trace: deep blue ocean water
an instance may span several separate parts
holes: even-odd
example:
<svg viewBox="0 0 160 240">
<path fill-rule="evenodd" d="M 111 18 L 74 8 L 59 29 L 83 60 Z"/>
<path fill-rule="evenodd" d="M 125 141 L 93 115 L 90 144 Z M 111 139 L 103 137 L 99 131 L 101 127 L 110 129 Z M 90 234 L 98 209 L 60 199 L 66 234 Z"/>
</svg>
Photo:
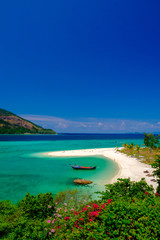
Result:
<svg viewBox="0 0 160 240">
<path fill-rule="evenodd" d="M 116 173 L 118 169 L 116 164 L 112 161 L 101 156 L 83 157 L 55 157 L 47 156 L 43 153 L 53 151 L 83 149 L 100 148 L 121 147 L 124 142 L 129 143 L 133 142 L 136 144 L 143 145 L 143 135 L 139 134 L 60 134 L 58 135 L 0 135 L 0 186 L 1 184 L 0 193 L 0 200 L 4 200 L 9 199 L 15 203 L 24 197 L 27 192 L 35 195 L 39 193 L 51 192 L 55 194 L 60 191 L 70 188 L 70 189 L 77 188 L 83 191 L 92 192 L 99 190 L 104 190 L 104 186 Z M 97 166 L 96 170 L 90 171 L 77 171 L 72 169 L 69 164 L 76 164 L 88 166 Z M 76 178 L 85 178 L 93 181 L 93 184 L 87 186 L 79 187 L 74 185 L 73 180 Z"/>
</svg>

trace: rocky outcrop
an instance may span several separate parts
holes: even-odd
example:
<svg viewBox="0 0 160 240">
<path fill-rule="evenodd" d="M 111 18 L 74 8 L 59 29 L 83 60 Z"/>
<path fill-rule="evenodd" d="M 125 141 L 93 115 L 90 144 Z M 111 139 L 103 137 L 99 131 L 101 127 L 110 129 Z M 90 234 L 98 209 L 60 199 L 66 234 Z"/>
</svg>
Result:
<svg viewBox="0 0 160 240">
<path fill-rule="evenodd" d="M 91 182 L 93 181 L 82 179 L 75 179 L 73 182 L 76 184 L 85 185 L 93 183 Z"/>
</svg>

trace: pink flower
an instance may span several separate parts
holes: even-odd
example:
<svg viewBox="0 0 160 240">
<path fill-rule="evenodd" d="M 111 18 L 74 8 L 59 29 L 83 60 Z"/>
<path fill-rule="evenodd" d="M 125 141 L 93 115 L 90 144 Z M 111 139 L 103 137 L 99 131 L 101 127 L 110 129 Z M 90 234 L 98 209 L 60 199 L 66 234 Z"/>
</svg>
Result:
<svg viewBox="0 0 160 240">
<path fill-rule="evenodd" d="M 61 226 L 57 226 L 56 229 L 59 229 L 57 228 L 61 229 Z M 56 236 L 56 235 L 55 234 L 55 236 Z"/>
<path fill-rule="evenodd" d="M 48 205 L 48 208 L 52 208 L 52 206 Z"/>
<path fill-rule="evenodd" d="M 83 201 L 86 202 L 86 200 Z"/>
<path fill-rule="evenodd" d="M 50 223 L 51 221 L 52 220 L 48 220 L 47 223 Z"/>
<path fill-rule="evenodd" d="M 58 214 L 57 213 L 57 217 L 62 217 L 62 215 Z"/>
<path fill-rule="evenodd" d="M 71 218 L 69 217 L 66 217 L 64 218 L 66 222 L 68 220 Z"/>
<path fill-rule="evenodd" d="M 54 224 L 55 219 L 54 221 L 53 219 L 52 224 Z"/>
<path fill-rule="evenodd" d="M 75 227 L 78 228 L 79 222 L 76 220 L 74 224 Z"/>
<path fill-rule="evenodd" d="M 87 208 L 83 208 L 82 212 L 87 211 L 89 209 Z"/>
<path fill-rule="evenodd" d="M 56 214 L 55 212 L 54 216 L 58 215 Z"/>
<path fill-rule="evenodd" d="M 65 207 L 65 212 L 67 212 L 67 207 Z"/>
<path fill-rule="evenodd" d="M 94 220 L 93 219 L 89 219 L 90 222 Z"/>
<path fill-rule="evenodd" d="M 156 192 L 155 195 L 160 196 L 160 194 Z"/>
<path fill-rule="evenodd" d="M 78 212 L 76 211 L 75 210 L 74 215 L 78 215 Z"/>
<path fill-rule="evenodd" d="M 51 232 L 49 232 L 49 235 L 51 235 Z"/>
<path fill-rule="evenodd" d="M 73 197 L 69 198 L 73 200 Z"/>
<path fill-rule="evenodd" d="M 92 207 L 90 205 L 86 205 L 85 208 Z"/>
<path fill-rule="evenodd" d="M 55 229 L 52 229 L 51 232 L 55 232 Z"/>
<path fill-rule="evenodd" d="M 91 216 L 96 217 L 98 216 L 98 212 L 97 211 L 93 211 L 92 213 L 91 211 Z"/>
<path fill-rule="evenodd" d="M 102 203 L 101 208 L 105 209 L 105 204 L 103 204 Z"/>
<path fill-rule="evenodd" d="M 85 219 L 83 218 L 78 219 L 81 221 L 82 221 Z"/>
<path fill-rule="evenodd" d="M 149 195 L 149 194 L 146 190 L 145 195 Z"/>
<path fill-rule="evenodd" d="M 98 204 L 93 204 L 94 209 L 95 208 L 98 208 L 99 207 Z"/>
<path fill-rule="evenodd" d="M 65 206 L 67 206 L 67 203 L 64 203 Z"/>
<path fill-rule="evenodd" d="M 108 202 L 108 204 L 111 203 L 112 199 L 109 199 Z"/>
<path fill-rule="evenodd" d="M 111 233 L 107 232 L 108 235 Z"/>
<path fill-rule="evenodd" d="M 71 211 L 74 211 L 74 208 L 72 208 Z"/>
<path fill-rule="evenodd" d="M 57 205 L 58 203 L 59 202 L 54 203 Z"/>
</svg>

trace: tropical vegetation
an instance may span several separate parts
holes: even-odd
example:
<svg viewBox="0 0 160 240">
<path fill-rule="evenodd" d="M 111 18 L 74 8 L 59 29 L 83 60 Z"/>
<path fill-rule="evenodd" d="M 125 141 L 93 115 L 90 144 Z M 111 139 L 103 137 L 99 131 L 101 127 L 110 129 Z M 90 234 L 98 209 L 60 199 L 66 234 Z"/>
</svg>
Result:
<svg viewBox="0 0 160 240">
<path fill-rule="evenodd" d="M 119 151 L 128 155 L 128 156 L 132 156 L 135 157 L 143 162 L 151 165 L 155 170 L 153 171 L 153 175 L 157 176 L 157 184 L 158 182 L 157 192 L 159 192 L 160 194 L 160 135 L 155 135 L 151 133 L 149 134 L 144 133 L 144 146 L 140 147 L 139 145 L 134 145 L 134 143 L 129 144 L 125 143 L 124 142 L 123 147 L 121 150 L 117 150 Z"/>
<path fill-rule="evenodd" d="M 136 145 L 133 143 L 129 144 L 125 143 L 123 144 L 123 148 L 120 150 L 119 151 L 123 153 L 129 155 L 127 156 L 132 156 L 137 158 L 141 160 L 143 162 L 149 164 L 153 164 L 157 158 L 157 155 L 160 155 L 160 135 L 158 135 L 148 134 L 144 133 L 144 143 L 142 146 Z"/>
<path fill-rule="evenodd" d="M 160 193 L 153 193 L 153 188 L 146 183 L 143 178 L 140 182 L 132 182 L 128 179 L 119 179 L 116 183 L 107 185 L 105 191 L 101 192 L 98 200 L 91 200 L 89 196 L 83 196 L 79 195 L 77 190 L 62 192 L 53 197 L 51 193 L 41 194 L 34 196 L 28 194 L 16 205 L 15 205 L 8 201 L 0 201 L 0 233 L 1 239 L 13 240 L 28 239 L 42 240 L 53 239 L 75 240 L 84 239 L 89 239 L 93 240 L 102 239 L 132 239 L 155 240 L 160 238 L 160 230 L 159 226 L 160 222 Z"/>
</svg>

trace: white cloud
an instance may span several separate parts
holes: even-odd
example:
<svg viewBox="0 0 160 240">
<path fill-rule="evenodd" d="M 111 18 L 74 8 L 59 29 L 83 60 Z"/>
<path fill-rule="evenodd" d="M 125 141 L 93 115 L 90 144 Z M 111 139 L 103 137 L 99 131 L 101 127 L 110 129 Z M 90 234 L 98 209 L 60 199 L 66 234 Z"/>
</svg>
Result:
<svg viewBox="0 0 160 240">
<path fill-rule="evenodd" d="M 61 118 L 53 116 L 33 115 L 21 115 L 21 117 L 25 118 L 33 122 L 42 126 L 46 125 L 46 128 L 51 128 L 58 132 L 70 132 L 74 133 L 78 132 L 89 133 L 117 133 L 136 132 L 147 132 L 160 131 L 160 122 L 148 121 L 135 120 L 119 119 L 110 119 L 90 118 L 86 118 L 73 120 Z"/>
<path fill-rule="evenodd" d="M 120 129 L 123 130 L 124 130 L 126 126 L 126 124 L 124 120 L 121 122 Z"/>
</svg>

